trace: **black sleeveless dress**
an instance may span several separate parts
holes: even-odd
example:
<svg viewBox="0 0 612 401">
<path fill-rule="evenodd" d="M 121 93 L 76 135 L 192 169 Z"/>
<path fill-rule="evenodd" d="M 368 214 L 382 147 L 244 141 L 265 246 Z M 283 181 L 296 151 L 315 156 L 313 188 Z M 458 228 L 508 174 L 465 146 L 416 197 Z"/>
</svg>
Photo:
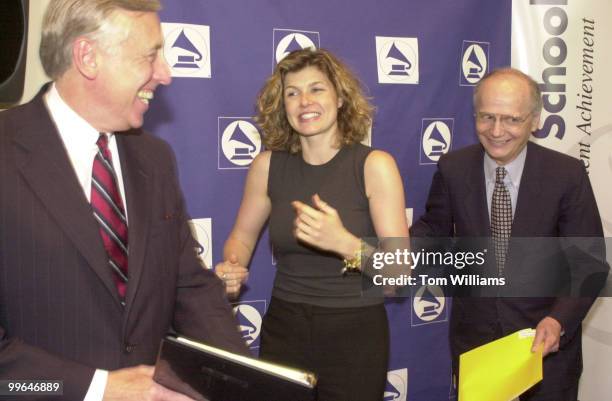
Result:
<svg viewBox="0 0 612 401">
<path fill-rule="evenodd" d="M 313 371 L 319 376 L 319 401 L 340 401 L 381 400 L 385 386 L 388 355 L 388 324 L 382 298 L 362 297 L 360 276 L 342 276 L 343 261 L 338 255 L 321 251 L 297 241 L 292 233 L 295 214 L 290 202 L 297 200 L 312 205 L 312 196 L 316 193 L 326 202 L 337 210 L 344 225 L 351 233 L 360 238 L 377 237 L 370 216 L 369 203 L 365 192 L 364 171 L 365 160 L 372 149 L 360 144 L 343 146 L 332 159 L 323 165 L 310 165 L 304 161 L 301 153 L 272 152 L 268 181 L 268 192 L 272 205 L 269 227 L 277 268 L 271 303 L 263 322 L 260 356 L 265 359 Z"/>
</svg>

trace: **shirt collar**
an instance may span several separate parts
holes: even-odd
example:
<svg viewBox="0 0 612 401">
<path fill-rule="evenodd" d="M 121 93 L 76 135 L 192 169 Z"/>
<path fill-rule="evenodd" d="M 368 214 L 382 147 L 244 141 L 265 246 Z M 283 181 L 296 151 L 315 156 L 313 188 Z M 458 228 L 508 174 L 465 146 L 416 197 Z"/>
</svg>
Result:
<svg viewBox="0 0 612 401">
<path fill-rule="evenodd" d="M 80 116 L 63 100 L 56 87 L 54 82 L 48 91 L 45 95 L 45 102 L 52 118 L 67 149 L 70 154 L 87 149 L 95 145 L 100 133 L 84 119 Z M 109 142 L 112 138 L 112 133 L 108 133 L 109 137 Z"/>
<path fill-rule="evenodd" d="M 519 187 L 526 158 L 527 146 L 525 146 L 513 161 L 503 166 L 506 170 L 508 172 L 504 181 L 511 184 L 515 188 Z M 484 158 L 484 166 L 485 180 L 488 182 L 495 182 L 496 175 L 495 170 L 499 166 L 485 151 Z"/>
</svg>

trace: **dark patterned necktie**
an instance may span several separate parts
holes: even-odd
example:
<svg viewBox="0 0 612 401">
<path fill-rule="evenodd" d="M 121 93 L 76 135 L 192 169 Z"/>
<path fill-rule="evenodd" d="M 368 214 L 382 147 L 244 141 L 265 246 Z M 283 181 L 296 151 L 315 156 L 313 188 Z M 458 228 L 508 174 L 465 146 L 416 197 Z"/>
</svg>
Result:
<svg viewBox="0 0 612 401">
<path fill-rule="evenodd" d="M 128 229 L 122 200 L 119 193 L 112 161 L 112 157 L 108 147 L 108 137 L 102 133 L 97 141 L 98 151 L 94 159 L 92 172 L 91 201 L 94 216 L 99 225 L 99 230 L 108 258 L 109 265 L 113 272 L 114 280 L 121 298 L 125 298 L 128 278 Z"/>
<path fill-rule="evenodd" d="M 507 173 L 504 167 L 496 167 L 496 178 L 495 185 L 492 197 L 491 210 L 491 228 L 495 251 L 497 265 L 499 275 L 502 275 L 506 258 L 507 248 L 512 226 L 512 210 L 510 194 L 503 181 Z"/>
</svg>

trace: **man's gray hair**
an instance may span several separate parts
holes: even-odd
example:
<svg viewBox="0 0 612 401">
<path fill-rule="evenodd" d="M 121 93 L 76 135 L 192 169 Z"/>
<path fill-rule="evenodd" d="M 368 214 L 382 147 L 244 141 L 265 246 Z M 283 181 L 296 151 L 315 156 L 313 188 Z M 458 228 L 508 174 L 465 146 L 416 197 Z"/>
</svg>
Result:
<svg viewBox="0 0 612 401">
<path fill-rule="evenodd" d="M 108 28 L 115 12 L 119 10 L 142 12 L 158 12 L 161 8 L 160 0 L 51 0 L 46 11 L 43 21 L 41 43 L 39 52 L 42 65 L 47 75 L 54 80 L 58 79 L 70 68 L 72 61 L 72 48 L 74 40 L 80 36 L 87 36 L 94 40 L 105 40 L 105 32 Z"/>
</svg>

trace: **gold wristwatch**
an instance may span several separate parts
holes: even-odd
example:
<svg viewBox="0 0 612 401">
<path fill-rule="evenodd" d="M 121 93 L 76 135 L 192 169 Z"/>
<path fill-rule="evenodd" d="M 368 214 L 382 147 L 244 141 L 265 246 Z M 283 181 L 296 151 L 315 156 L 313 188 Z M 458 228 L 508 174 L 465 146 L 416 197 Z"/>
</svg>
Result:
<svg viewBox="0 0 612 401">
<path fill-rule="evenodd" d="M 343 259 L 344 265 L 341 271 L 343 275 L 352 274 L 361 274 L 362 257 L 364 249 L 364 241 L 360 239 L 360 244 L 359 248 L 355 252 L 352 258 L 348 258 Z"/>
</svg>

